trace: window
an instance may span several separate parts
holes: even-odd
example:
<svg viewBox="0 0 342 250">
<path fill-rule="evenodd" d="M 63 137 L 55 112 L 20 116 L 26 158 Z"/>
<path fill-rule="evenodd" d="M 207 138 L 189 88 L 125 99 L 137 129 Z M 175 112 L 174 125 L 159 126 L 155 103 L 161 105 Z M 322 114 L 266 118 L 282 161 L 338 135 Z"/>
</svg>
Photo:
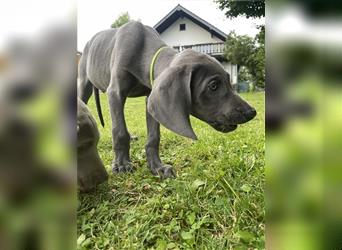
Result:
<svg viewBox="0 0 342 250">
<path fill-rule="evenodd" d="M 182 31 L 186 30 L 186 24 L 180 24 L 179 26 L 179 30 Z"/>
</svg>

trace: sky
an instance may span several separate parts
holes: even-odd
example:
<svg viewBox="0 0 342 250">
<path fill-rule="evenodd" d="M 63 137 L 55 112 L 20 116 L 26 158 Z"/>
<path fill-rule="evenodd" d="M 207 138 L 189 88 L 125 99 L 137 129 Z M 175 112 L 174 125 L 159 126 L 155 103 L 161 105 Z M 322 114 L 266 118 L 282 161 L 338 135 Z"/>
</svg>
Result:
<svg viewBox="0 0 342 250">
<path fill-rule="evenodd" d="M 72 26 L 77 15 L 77 50 L 83 51 L 84 46 L 89 39 L 99 31 L 109 28 L 119 15 L 125 12 L 129 13 L 132 19 L 139 20 L 146 25 L 153 26 L 172 10 L 178 3 L 200 17 L 226 33 L 228 33 L 233 30 L 238 34 L 247 34 L 254 37 L 258 31 L 255 25 L 264 23 L 264 19 L 260 20 L 248 19 L 241 17 L 230 19 L 226 18 L 223 11 L 219 10 L 217 4 L 212 0 L 77 0 L 45 0 L 31 0 L 27 1 L 17 0 L 3 1 L 0 11 L 0 50 L 14 37 L 37 38 L 41 32 L 54 26 L 54 24 Z"/>
<path fill-rule="evenodd" d="M 71 0 L 29 0 L 25 1 L 19 0 L 7 0 L 1 2 L 0 15 L 0 50 L 7 46 L 7 45 L 13 38 L 18 39 L 18 38 L 33 39 L 37 37 L 44 29 L 48 29 L 52 26 L 62 26 L 64 25 L 69 26 L 72 21 L 76 16 L 76 3 Z"/>
<path fill-rule="evenodd" d="M 13 38 L 20 38 L 39 39 L 39 35 L 42 31 L 51 29 L 54 25 L 76 26 L 76 16 L 77 18 L 77 31 L 78 35 L 77 48 L 79 51 L 83 51 L 84 45 L 93 35 L 102 30 L 109 28 L 111 23 L 122 13 L 128 11 L 132 19 L 140 19 L 144 24 L 153 26 L 175 7 L 178 3 L 203 19 L 220 29 L 227 34 L 232 30 L 241 35 L 245 34 L 253 36 L 257 33 L 256 24 L 265 23 L 264 18 L 261 20 L 248 19 L 241 17 L 230 19 L 226 18 L 223 11 L 219 10 L 213 0 L 77 0 L 32 0 L 27 1 L 17 0 L 10 1 L 2 1 L 0 12 L 0 53 Z M 308 39 L 338 44 L 342 44 L 342 29 L 341 20 L 333 19 L 322 21 L 314 21 L 307 18 L 299 6 L 290 6 L 289 8 L 283 9 L 279 12 L 276 11 L 272 14 L 269 10 L 267 13 L 267 42 L 273 37 L 283 40 L 296 38 Z"/>
<path fill-rule="evenodd" d="M 264 23 L 264 19 L 249 19 L 242 17 L 231 19 L 226 18 L 223 11 L 219 10 L 217 4 L 212 0 L 78 0 L 78 20 L 77 24 L 78 40 L 77 49 L 82 52 L 86 43 L 93 35 L 102 30 L 108 29 L 121 13 L 128 12 L 131 18 L 135 20 L 140 19 L 142 23 L 149 26 L 153 26 L 164 17 L 178 4 L 179 4 L 221 30 L 227 34 L 233 30 L 238 34 L 242 35 L 246 34 L 254 37 L 258 32 L 256 25 Z"/>
</svg>

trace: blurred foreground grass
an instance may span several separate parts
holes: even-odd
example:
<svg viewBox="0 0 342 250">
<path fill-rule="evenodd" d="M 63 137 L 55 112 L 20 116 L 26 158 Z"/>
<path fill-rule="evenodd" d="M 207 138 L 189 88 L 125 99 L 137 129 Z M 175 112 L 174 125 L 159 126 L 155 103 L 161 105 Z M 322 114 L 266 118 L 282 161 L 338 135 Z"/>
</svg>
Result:
<svg viewBox="0 0 342 250">
<path fill-rule="evenodd" d="M 341 186 L 342 180 L 341 159 L 342 137 L 341 131 L 342 117 L 342 99 L 340 83 L 313 73 L 302 75 L 292 87 L 288 87 L 286 94 L 291 99 L 305 101 L 311 106 L 312 111 L 310 115 L 294 118 L 288 122 L 284 128 L 276 133 L 267 133 L 266 170 L 266 198 L 267 230 L 266 234 L 267 240 L 267 248 L 283 250 L 305 250 L 342 249 L 342 191 Z"/>
</svg>

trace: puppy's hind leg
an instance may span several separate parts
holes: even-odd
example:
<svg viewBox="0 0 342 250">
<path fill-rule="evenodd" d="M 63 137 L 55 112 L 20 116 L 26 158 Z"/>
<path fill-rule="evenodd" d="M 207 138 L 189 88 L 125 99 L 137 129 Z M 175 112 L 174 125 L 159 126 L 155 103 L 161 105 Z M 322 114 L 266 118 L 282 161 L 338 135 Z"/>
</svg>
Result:
<svg viewBox="0 0 342 250">
<path fill-rule="evenodd" d="M 86 105 L 93 92 L 93 85 L 88 78 L 86 71 L 87 59 L 88 50 L 86 46 L 85 51 L 80 60 L 79 65 L 78 75 L 79 79 L 77 87 L 77 95 Z"/>
<path fill-rule="evenodd" d="M 78 85 L 78 96 L 86 105 L 93 92 L 93 86 L 91 82 L 87 79 L 81 79 Z"/>
<path fill-rule="evenodd" d="M 167 165 L 163 165 L 163 164 L 160 159 L 159 155 L 160 133 L 160 125 L 148 112 L 146 106 L 146 113 L 147 131 L 148 135 L 146 147 L 145 146 L 146 151 L 146 155 L 148 163 L 148 165 L 153 175 L 158 175 L 162 178 L 167 178 L 176 177 L 175 172 L 172 167 L 173 166 Z M 146 99 L 146 103 L 147 105 L 148 96 Z"/>
</svg>

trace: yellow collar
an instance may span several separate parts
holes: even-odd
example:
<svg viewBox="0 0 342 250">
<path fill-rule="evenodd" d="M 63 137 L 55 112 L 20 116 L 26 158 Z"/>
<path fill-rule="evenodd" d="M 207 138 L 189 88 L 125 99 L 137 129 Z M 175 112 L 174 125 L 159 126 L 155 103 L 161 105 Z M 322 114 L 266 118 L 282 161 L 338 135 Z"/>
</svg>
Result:
<svg viewBox="0 0 342 250">
<path fill-rule="evenodd" d="M 154 65 L 156 60 L 158 56 L 161 52 L 164 49 L 168 47 L 166 46 L 159 48 L 154 55 L 151 62 L 150 67 L 150 81 L 151 87 L 153 87 L 154 81 Z"/>
</svg>

